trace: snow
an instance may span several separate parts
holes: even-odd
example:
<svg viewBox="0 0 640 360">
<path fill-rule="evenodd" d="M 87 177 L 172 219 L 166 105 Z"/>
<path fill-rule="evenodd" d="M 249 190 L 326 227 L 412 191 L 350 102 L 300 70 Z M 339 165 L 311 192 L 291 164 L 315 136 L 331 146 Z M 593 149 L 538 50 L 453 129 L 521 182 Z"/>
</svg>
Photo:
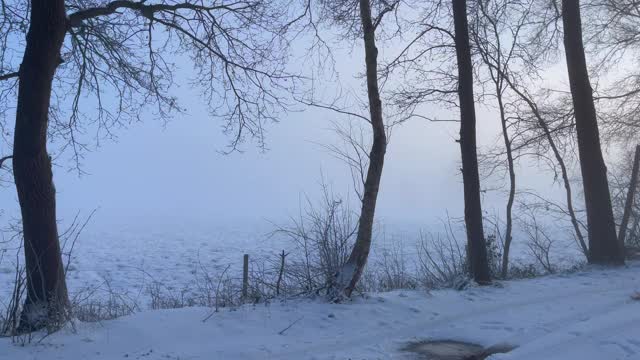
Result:
<svg viewBox="0 0 640 360">
<path fill-rule="evenodd" d="M 640 289 L 640 263 L 636 262 L 624 268 L 608 269 L 593 267 L 581 272 L 527 280 L 504 282 L 492 287 L 474 287 L 461 291 L 397 291 L 355 298 L 351 303 L 328 304 L 318 300 L 300 299 L 274 302 L 270 304 L 247 305 L 233 311 L 223 310 L 203 321 L 213 310 L 206 308 L 189 308 L 155 311 L 145 311 L 114 320 L 97 323 L 77 323 L 74 330 L 70 327 L 42 339 L 37 334 L 32 343 L 24 346 L 13 345 L 9 339 L 0 339 L 0 359 L 15 360 L 52 359 L 284 359 L 411 359 L 413 355 L 402 350 L 410 342 L 431 339 L 448 339 L 473 342 L 487 347 L 502 343 L 518 347 L 509 353 L 493 355 L 490 359 L 538 360 L 542 359 L 589 360 L 640 359 L 640 301 L 630 299 L 631 295 Z"/>
<path fill-rule="evenodd" d="M 90 223 L 74 245 L 67 277 L 67 282 L 71 296 L 89 292 L 105 297 L 112 291 L 130 299 L 142 308 L 146 308 L 150 305 L 149 287 L 154 284 L 162 284 L 162 288 L 179 293 L 202 277 L 204 271 L 214 278 L 224 272 L 236 279 L 241 279 L 243 254 L 249 254 L 252 266 L 279 259 L 279 253 L 283 250 L 294 255 L 296 249 L 292 241 L 285 236 L 271 234 L 275 226 L 267 221 L 219 224 L 196 221 L 162 219 L 155 221 L 143 219 L 127 224 L 117 223 L 111 226 Z M 397 255 L 405 262 L 409 273 L 415 273 L 418 266 L 417 254 L 420 243 L 420 230 L 429 230 L 411 226 L 400 226 L 380 225 L 369 256 L 369 266 L 373 268 L 381 261 L 384 255 Z M 16 258 L 23 262 L 23 254 L 16 241 L 3 244 L 0 240 L 0 308 L 10 298 L 14 283 Z M 552 253 L 554 266 L 570 267 L 581 257 L 573 240 L 562 241 L 558 240 L 554 245 Z M 525 241 L 512 244 L 510 259 L 512 263 L 530 264 L 535 261 L 528 252 Z M 464 237 L 463 228 L 458 228 L 458 240 L 463 241 Z M 433 227 L 434 235 L 442 229 Z M 65 253 L 71 245 L 66 243 Z"/>
<path fill-rule="evenodd" d="M 179 289 L 194 281 L 195 273 L 204 268 L 214 274 L 219 274 L 229 265 L 234 276 L 240 276 L 242 269 L 242 256 L 249 253 L 251 260 L 270 256 L 274 258 L 287 244 L 282 239 L 268 236 L 268 232 L 274 229 L 267 224 L 257 223 L 250 226 L 228 225 L 204 225 L 198 222 L 179 224 L 172 222 L 155 224 L 144 223 L 140 224 L 120 225 L 108 229 L 101 226 L 86 228 L 74 246 L 67 278 L 67 284 L 72 295 L 108 281 L 110 287 L 119 293 L 126 293 L 142 306 L 149 303 L 145 291 L 150 282 L 162 283 L 166 288 Z M 16 253 L 19 245 L 15 242 L 6 244 L 0 242 L 0 254 L 7 248 L 4 258 L 0 258 L 0 303 L 9 297 L 13 288 Z M 22 251 L 20 250 L 17 257 L 22 261 Z"/>
</svg>

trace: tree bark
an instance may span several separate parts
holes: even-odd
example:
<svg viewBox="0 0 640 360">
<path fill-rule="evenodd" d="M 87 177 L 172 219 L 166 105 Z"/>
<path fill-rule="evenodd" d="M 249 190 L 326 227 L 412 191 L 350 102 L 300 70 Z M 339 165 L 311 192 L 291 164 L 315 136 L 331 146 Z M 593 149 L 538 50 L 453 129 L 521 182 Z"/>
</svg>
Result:
<svg viewBox="0 0 640 360">
<path fill-rule="evenodd" d="M 13 170 L 22 216 L 26 272 L 27 276 L 27 295 L 21 316 L 19 331 L 31 331 L 47 326 L 56 326 L 64 321 L 69 303 L 56 221 L 55 190 L 52 179 L 51 161 L 47 151 L 47 132 L 49 108 L 53 78 L 60 61 L 60 51 L 66 32 L 66 20 L 64 0 L 32 0 L 30 26 L 27 34 L 25 51 L 20 69 L 19 85 L 13 153 Z"/>
<path fill-rule="evenodd" d="M 461 126 L 460 131 L 460 143 L 462 159 L 462 171 L 464 187 L 465 217 L 470 271 L 475 281 L 480 284 L 486 284 L 490 282 L 490 272 L 488 266 L 486 244 L 483 229 L 479 176 L 476 143 L 476 121 L 473 88 L 473 71 L 470 52 L 466 5 L 466 0 L 452 0 L 455 31 L 455 43 L 458 67 L 458 90 L 460 105 Z"/>
<path fill-rule="evenodd" d="M 562 0 L 562 13 L 564 32 L 564 44 L 569 78 L 574 108 L 579 153 L 587 215 L 589 247 L 589 262 L 599 264 L 624 264 L 624 257 L 617 239 L 606 169 L 601 148 L 595 107 L 586 62 L 582 37 L 579 0 Z"/>
<path fill-rule="evenodd" d="M 619 231 L 618 239 L 619 245 L 624 251 L 625 247 L 626 234 L 629 220 L 633 210 L 633 206 L 638 180 L 638 175 L 640 164 L 640 145 L 636 145 L 631 177 L 629 186 L 626 198 L 624 211 Z"/>
<path fill-rule="evenodd" d="M 345 297 L 350 297 L 361 276 L 367 261 L 371 246 L 373 225 L 377 199 L 382 173 L 387 142 L 378 83 L 377 57 L 378 53 L 375 40 L 375 27 L 373 23 L 369 0 L 359 0 L 360 14 L 363 31 L 365 55 L 367 88 L 371 127 L 372 125 L 373 141 L 369 156 L 369 163 L 361 200 L 362 204 L 356 240 L 353 248 L 347 261 L 335 277 L 334 283 L 330 285 L 329 296 L 333 301 L 339 301 Z"/>
</svg>

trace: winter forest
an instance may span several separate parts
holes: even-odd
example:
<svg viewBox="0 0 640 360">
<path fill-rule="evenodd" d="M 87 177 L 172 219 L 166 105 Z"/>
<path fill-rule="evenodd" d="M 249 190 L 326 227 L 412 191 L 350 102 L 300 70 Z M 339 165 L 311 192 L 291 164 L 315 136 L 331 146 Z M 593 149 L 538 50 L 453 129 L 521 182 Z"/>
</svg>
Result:
<svg viewBox="0 0 640 360">
<path fill-rule="evenodd" d="M 640 3 L 629 0 L 0 0 L 0 359 L 427 359 L 440 360 L 489 359 L 640 360 L 640 191 Z"/>
</svg>

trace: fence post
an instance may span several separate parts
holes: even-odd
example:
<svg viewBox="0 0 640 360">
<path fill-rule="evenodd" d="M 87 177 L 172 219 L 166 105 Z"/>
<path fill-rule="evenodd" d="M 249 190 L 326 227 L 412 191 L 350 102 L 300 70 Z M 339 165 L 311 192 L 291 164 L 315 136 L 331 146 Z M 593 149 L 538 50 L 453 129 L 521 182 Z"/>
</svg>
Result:
<svg viewBox="0 0 640 360">
<path fill-rule="evenodd" d="M 242 297 L 244 301 L 247 297 L 248 295 L 249 273 L 248 275 L 249 269 L 249 256 L 248 254 L 244 254 L 243 265 L 243 278 L 242 293 Z"/>
<path fill-rule="evenodd" d="M 276 285 L 276 295 L 280 296 L 280 288 L 284 273 L 285 263 L 285 258 L 287 254 L 286 255 L 284 249 L 280 255 L 281 264 L 280 265 L 279 274 Z"/>
</svg>

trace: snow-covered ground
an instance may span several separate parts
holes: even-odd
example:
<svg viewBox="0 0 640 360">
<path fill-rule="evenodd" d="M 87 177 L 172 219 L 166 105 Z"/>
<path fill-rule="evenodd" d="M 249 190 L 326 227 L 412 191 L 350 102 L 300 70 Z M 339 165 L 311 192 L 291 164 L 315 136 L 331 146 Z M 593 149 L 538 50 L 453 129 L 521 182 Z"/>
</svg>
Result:
<svg viewBox="0 0 640 360">
<path fill-rule="evenodd" d="M 506 343 L 518 347 L 508 354 L 493 355 L 492 359 L 539 360 L 543 359 L 588 360 L 640 359 L 640 301 L 631 299 L 632 294 L 640 289 L 640 263 L 636 262 L 619 269 L 592 268 L 578 273 L 527 280 L 505 282 L 493 287 L 472 288 L 462 291 L 398 291 L 372 295 L 343 304 L 328 304 L 320 301 L 298 300 L 242 307 L 234 311 L 224 310 L 203 321 L 212 311 L 206 308 L 186 308 L 174 310 L 148 311 L 110 321 L 76 324 L 76 330 L 66 329 L 25 346 L 12 345 L 9 339 L 0 339 L 0 359 L 22 360 L 41 359 L 264 359 L 410 359 L 414 356 L 401 350 L 408 342 L 426 339 L 450 339 L 468 341 L 487 346 Z"/>
</svg>

